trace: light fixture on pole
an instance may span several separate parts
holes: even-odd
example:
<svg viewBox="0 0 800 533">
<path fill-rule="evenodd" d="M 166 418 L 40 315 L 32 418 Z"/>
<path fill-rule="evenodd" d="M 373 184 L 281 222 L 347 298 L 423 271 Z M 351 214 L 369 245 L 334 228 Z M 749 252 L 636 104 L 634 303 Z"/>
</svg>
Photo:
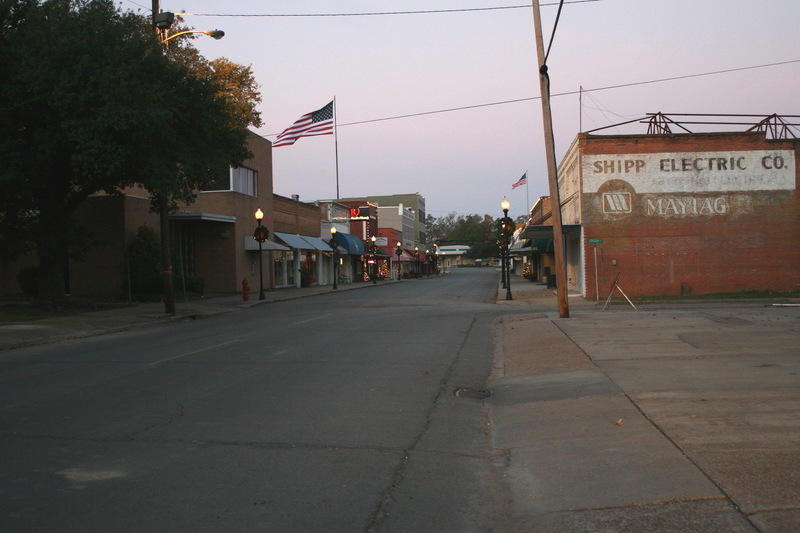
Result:
<svg viewBox="0 0 800 533">
<path fill-rule="evenodd" d="M 329 243 L 330 246 L 333 250 L 333 290 L 337 290 L 338 288 L 337 282 L 338 278 L 338 250 L 337 229 L 333 225 L 330 229 L 331 237 Z"/>
<path fill-rule="evenodd" d="M 510 208 L 510 203 L 505 196 L 501 204 L 504 215 L 502 222 L 502 231 L 501 240 L 503 248 L 503 252 L 506 286 L 506 300 L 513 300 L 511 290 L 510 267 L 510 259 L 509 252 L 510 240 L 513 234 L 512 231 L 512 221 L 508 216 L 508 212 Z"/>
<path fill-rule="evenodd" d="M 165 182 L 158 193 L 159 218 L 162 254 L 162 267 L 165 313 L 175 315 L 175 307 L 173 285 L 173 271 L 171 255 L 169 213 L 170 202 L 167 185 Z M 152 0 L 152 23 L 157 41 L 166 48 L 168 41 L 176 37 L 190 33 L 202 33 L 210 36 L 215 39 L 219 39 L 224 36 L 224 32 L 218 30 L 208 31 L 180 31 L 167 38 L 167 32 L 171 27 L 175 19 L 174 13 L 160 11 L 159 0 Z"/>
<path fill-rule="evenodd" d="M 395 251 L 395 253 L 397 256 L 397 279 L 400 280 L 401 278 L 401 258 L 403 251 L 401 242 L 397 241 L 397 247 Z"/>
<path fill-rule="evenodd" d="M 263 254 L 262 244 L 269 238 L 269 232 L 267 228 L 262 225 L 262 221 L 264 214 L 259 207 L 255 213 L 255 217 L 257 221 L 257 227 L 254 233 L 254 238 L 259 244 L 259 271 L 260 285 L 259 300 L 265 300 L 265 295 L 263 281 L 263 262 L 262 258 Z"/>
<path fill-rule="evenodd" d="M 161 40 L 162 44 L 166 43 L 176 37 L 188 34 L 203 34 L 211 37 L 217 41 L 225 36 L 225 32 L 220 30 L 208 30 L 204 31 L 200 30 L 184 30 L 171 35 Z"/>
<path fill-rule="evenodd" d="M 372 263 L 372 278 L 373 284 L 376 284 L 378 275 L 378 268 L 376 252 L 377 252 L 377 247 L 376 245 L 377 237 L 373 235 L 370 239 L 371 243 Z"/>
</svg>

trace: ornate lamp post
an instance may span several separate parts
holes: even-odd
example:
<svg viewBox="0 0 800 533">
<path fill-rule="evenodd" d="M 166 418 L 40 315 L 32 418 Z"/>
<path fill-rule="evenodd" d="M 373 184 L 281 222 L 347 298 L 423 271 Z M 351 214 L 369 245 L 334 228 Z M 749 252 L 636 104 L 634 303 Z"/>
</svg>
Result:
<svg viewBox="0 0 800 533">
<path fill-rule="evenodd" d="M 338 282 L 338 243 L 336 235 L 337 232 L 336 227 L 332 226 L 330 230 L 331 236 L 329 244 L 333 250 L 333 290 L 338 289 L 337 280 Z"/>
<path fill-rule="evenodd" d="M 370 239 L 371 243 L 370 245 L 371 249 L 370 251 L 372 255 L 372 278 L 373 284 L 376 284 L 378 272 L 377 270 L 378 268 L 376 254 L 377 248 L 376 244 L 377 238 L 373 235 Z"/>
<path fill-rule="evenodd" d="M 255 217 L 257 221 L 257 227 L 254 233 L 254 238 L 259 244 L 259 271 L 260 285 L 259 300 L 265 300 L 265 295 L 263 281 L 263 250 L 262 246 L 269 236 L 269 232 L 267 228 L 262 225 L 262 220 L 264 215 L 261 209 L 259 207 L 255 213 Z"/>
<path fill-rule="evenodd" d="M 397 256 L 397 279 L 400 280 L 401 278 L 401 261 L 400 263 L 401 257 L 403 252 L 401 242 L 397 241 L 397 247 L 395 251 L 395 253 Z"/>
<path fill-rule="evenodd" d="M 505 300 L 514 300 L 511 293 L 510 264 L 509 249 L 511 234 L 511 220 L 508 216 L 508 212 L 510 208 L 510 203 L 505 197 L 501 204 L 504 215 L 502 222 L 502 231 L 503 257 L 505 262 L 506 296 Z"/>
<path fill-rule="evenodd" d="M 415 277 L 419 277 L 419 247 L 415 246 L 414 252 L 415 260 L 415 269 L 414 267 L 415 273 Z"/>
<path fill-rule="evenodd" d="M 425 253 L 425 258 L 426 276 L 430 278 L 431 270 L 431 261 L 430 250 L 426 249 L 424 253 Z"/>
</svg>

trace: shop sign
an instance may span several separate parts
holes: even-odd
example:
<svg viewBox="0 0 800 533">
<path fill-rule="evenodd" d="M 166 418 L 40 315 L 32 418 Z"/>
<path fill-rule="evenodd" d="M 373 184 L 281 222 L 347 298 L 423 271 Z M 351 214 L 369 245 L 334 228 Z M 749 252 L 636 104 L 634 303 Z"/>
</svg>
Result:
<svg viewBox="0 0 800 533">
<path fill-rule="evenodd" d="M 371 207 L 358 207 L 356 208 L 350 208 L 350 221 L 367 221 L 372 219 L 371 214 Z"/>
</svg>

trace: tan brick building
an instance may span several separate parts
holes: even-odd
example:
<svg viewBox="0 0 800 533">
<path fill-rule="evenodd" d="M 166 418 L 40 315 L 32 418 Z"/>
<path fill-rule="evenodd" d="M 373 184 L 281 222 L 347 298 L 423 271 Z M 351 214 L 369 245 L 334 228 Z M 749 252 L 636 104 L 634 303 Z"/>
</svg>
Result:
<svg viewBox="0 0 800 533">
<path fill-rule="evenodd" d="M 247 280 L 252 291 L 259 288 L 258 243 L 251 237 L 256 227 L 255 212 L 260 208 L 264 214 L 263 224 L 273 233 L 273 207 L 271 142 L 253 133 L 247 141 L 253 157 L 237 168 L 233 168 L 208 190 L 199 192 L 195 202 L 170 215 L 171 241 L 176 277 L 183 273 L 204 279 L 206 293 L 226 293 L 242 291 L 242 280 Z M 126 251 L 140 226 L 149 226 L 158 233 L 160 227 L 158 214 L 150 211 L 150 200 L 147 192 L 139 188 L 130 188 L 121 196 L 96 195 L 88 199 L 76 213 L 76 219 L 90 232 L 94 245 L 81 259 L 70 259 L 67 275 L 67 291 L 70 295 L 105 298 L 124 298 L 128 268 Z M 289 250 L 270 235 L 270 241 L 263 244 L 265 289 L 274 286 L 272 254 Z M 181 286 L 175 281 L 175 298 L 180 300 Z M 6 294 L 13 294 L 15 287 L 6 283 Z M 15 269 L 14 265 L 8 265 L 9 278 Z"/>
</svg>

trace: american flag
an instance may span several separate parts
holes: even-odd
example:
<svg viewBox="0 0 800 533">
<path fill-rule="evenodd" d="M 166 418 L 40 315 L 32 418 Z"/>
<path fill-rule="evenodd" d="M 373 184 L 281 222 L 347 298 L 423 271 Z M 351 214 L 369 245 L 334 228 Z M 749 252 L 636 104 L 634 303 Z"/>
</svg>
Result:
<svg viewBox="0 0 800 533">
<path fill-rule="evenodd" d="M 273 144 L 273 148 L 282 146 L 291 145 L 295 143 L 297 139 L 306 136 L 311 136 L 328 135 L 333 134 L 333 125 L 334 103 L 332 100 L 329 104 L 318 110 L 306 114 L 301 117 L 293 124 L 279 135 Z"/>
<path fill-rule="evenodd" d="M 512 190 L 518 187 L 527 183 L 527 172 L 523 174 L 523 175 L 517 182 L 512 185 Z"/>
</svg>

